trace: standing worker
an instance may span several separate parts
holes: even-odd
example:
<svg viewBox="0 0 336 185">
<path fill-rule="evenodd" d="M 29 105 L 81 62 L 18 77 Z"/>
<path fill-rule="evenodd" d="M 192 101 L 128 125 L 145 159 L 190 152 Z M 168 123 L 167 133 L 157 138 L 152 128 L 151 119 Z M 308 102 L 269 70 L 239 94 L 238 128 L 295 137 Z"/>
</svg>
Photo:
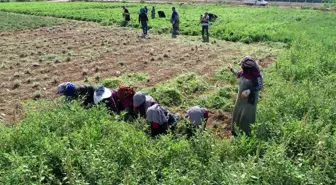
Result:
<svg viewBox="0 0 336 185">
<path fill-rule="evenodd" d="M 237 126 L 244 132 L 249 136 L 251 132 L 251 124 L 255 123 L 256 115 L 256 108 L 259 96 L 259 92 L 262 88 L 262 77 L 260 73 L 259 67 L 256 61 L 250 56 L 245 56 L 239 63 L 240 67 L 241 65 L 242 70 L 238 71 L 232 68 L 232 65 L 229 65 L 229 70 L 236 75 L 239 79 L 239 83 L 237 99 L 234 108 L 233 112 L 232 127 L 232 134 L 237 136 L 234 126 Z"/>
<path fill-rule="evenodd" d="M 123 6 L 122 7 L 124 11 L 123 14 L 124 19 L 124 23 L 123 23 L 125 27 L 127 25 L 130 20 L 130 14 L 126 6 L 125 5 Z"/>
<path fill-rule="evenodd" d="M 155 6 L 153 6 L 151 10 L 151 18 L 154 19 L 155 17 Z"/>
<path fill-rule="evenodd" d="M 175 7 L 174 6 L 172 9 L 172 12 L 173 10 L 171 18 L 172 28 L 173 29 L 172 32 L 172 38 L 176 38 L 178 28 L 179 24 L 179 17 L 177 12 L 176 11 Z"/>
<path fill-rule="evenodd" d="M 143 8 L 141 8 L 139 16 L 139 24 L 141 23 L 142 28 L 143 32 L 143 33 L 142 37 L 145 38 L 147 34 L 148 28 L 148 17 L 146 13 L 145 14 L 145 9 Z"/>
<path fill-rule="evenodd" d="M 200 20 L 202 27 L 202 37 L 204 42 L 209 42 L 209 34 L 208 30 L 209 26 L 209 17 L 208 12 L 205 12 L 203 16 L 201 16 L 201 20 Z M 205 33 L 203 32 L 206 32 L 206 38 L 204 35 Z"/>
</svg>

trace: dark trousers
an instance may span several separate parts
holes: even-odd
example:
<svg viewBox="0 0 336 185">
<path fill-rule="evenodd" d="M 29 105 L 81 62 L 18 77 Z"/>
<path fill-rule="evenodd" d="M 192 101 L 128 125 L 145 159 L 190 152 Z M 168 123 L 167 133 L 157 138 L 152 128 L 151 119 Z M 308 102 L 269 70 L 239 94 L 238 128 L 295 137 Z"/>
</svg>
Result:
<svg viewBox="0 0 336 185">
<path fill-rule="evenodd" d="M 204 40 L 206 38 L 207 41 L 209 40 L 209 35 L 208 28 L 210 27 L 206 26 L 202 26 L 202 36 Z M 204 38 L 204 34 L 206 34 L 206 37 L 205 36 Z"/>
<path fill-rule="evenodd" d="M 148 25 L 146 21 L 145 23 L 141 23 L 142 25 L 143 34 L 146 35 L 147 35 L 148 27 Z"/>
<path fill-rule="evenodd" d="M 175 36 L 177 35 L 178 26 L 175 22 L 175 24 L 172 24 L 172 30 L 173 28 L 172 32 L 172 35 Z"/>
</svg>

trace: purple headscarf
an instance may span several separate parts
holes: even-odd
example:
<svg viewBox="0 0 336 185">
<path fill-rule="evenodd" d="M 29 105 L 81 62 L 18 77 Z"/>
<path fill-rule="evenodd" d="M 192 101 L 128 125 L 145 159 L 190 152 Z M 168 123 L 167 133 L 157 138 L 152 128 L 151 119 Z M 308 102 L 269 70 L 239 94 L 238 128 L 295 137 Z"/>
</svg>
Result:
<svg viewBox="0 0 336 185">
<path fill-rule="evenodd" d="M 259 77 L 261 77 L 260 70 L 258 65 L 256 61 L 250 56 L 246 56 L 240 60 L 239 65 L 241 65 L 242 69 L 244 69 L 239 72 L 238 77 L 244 76 L 243 77 L 250 80 L 255 79 Z"/>
</svg>

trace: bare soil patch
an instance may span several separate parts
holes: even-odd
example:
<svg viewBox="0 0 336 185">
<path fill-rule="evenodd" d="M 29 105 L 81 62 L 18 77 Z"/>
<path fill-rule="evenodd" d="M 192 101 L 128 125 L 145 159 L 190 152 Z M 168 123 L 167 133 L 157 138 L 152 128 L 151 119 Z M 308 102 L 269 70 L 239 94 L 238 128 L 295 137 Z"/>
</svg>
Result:
<svg viewBox="0 0 336 185">
<path fill-rule="evenodd" d="M 0 69 L 0 114 L 4 117 L 6 122 L 13 122 L 19 119 L 22 112 L 21 102 L 28 99 L 52 98 L 56 96 L 56 87 L 60 82 L 69 81 L 83 83 L 86 77 L 94 79 L 94 75 L 99 75 L 101 79 L 108 77 L 117 76 L 130 72 L 144 72 L 150 75 L 150 82 L 145 82 L 144 86 L 151 86 L 161 81 L 169 79 L 181 73 L 192 71 L 205 75 L 212 75 L 222 66 L 230 62 L 236 61 L 245 55 L 253 55 L 260 59 L 270 56 L 272 52 L 268 46 L 260 44 L 246 44 L 221 41 L 209 43 L 201 43 L 199 37 L 181 37 L 174 39 L 160 35 L 152 35 L 146 39 L 139 38 L 140 31 L 127 28 L 115 27 L 104 27 L 95 23 L 85 22 L 74 22 L 70 24 L 22 31 L 4 32 L 0 33 L 0 54 L 2 58 Z"/>
</svg>

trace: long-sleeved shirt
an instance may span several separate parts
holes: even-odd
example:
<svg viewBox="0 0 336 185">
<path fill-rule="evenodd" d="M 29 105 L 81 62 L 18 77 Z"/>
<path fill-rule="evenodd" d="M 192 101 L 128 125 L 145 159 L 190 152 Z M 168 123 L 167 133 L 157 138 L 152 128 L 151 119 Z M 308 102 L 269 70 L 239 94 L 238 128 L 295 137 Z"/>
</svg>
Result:
<svg viewBox="0 0 336 185">
<path fill-rule="evenodd" d="M 201 21 L 202 26 L 208 26 L 209 24 L 209 16 L 202 16 Z"/>
<path fill-rule="evenodd" d="M 126 21 L 130 21 L 130 14 L 127 8 L 125 8 L 123 14 L 124 17 Z"/>
<path fill-rule="evenodd" d="M 173 11 L 171 18 L 171 22 L 172 24 L 176 24 L 178 20 L 178 13 L 175 11 Z"/>
<path fill-rule="evenodd" d="M 144 24 L 148 22 L 148 17 L 146 13 L 140 13 L 139 16 L 139 20 L 138 18 L 139 23 Z"/>
</svg>

